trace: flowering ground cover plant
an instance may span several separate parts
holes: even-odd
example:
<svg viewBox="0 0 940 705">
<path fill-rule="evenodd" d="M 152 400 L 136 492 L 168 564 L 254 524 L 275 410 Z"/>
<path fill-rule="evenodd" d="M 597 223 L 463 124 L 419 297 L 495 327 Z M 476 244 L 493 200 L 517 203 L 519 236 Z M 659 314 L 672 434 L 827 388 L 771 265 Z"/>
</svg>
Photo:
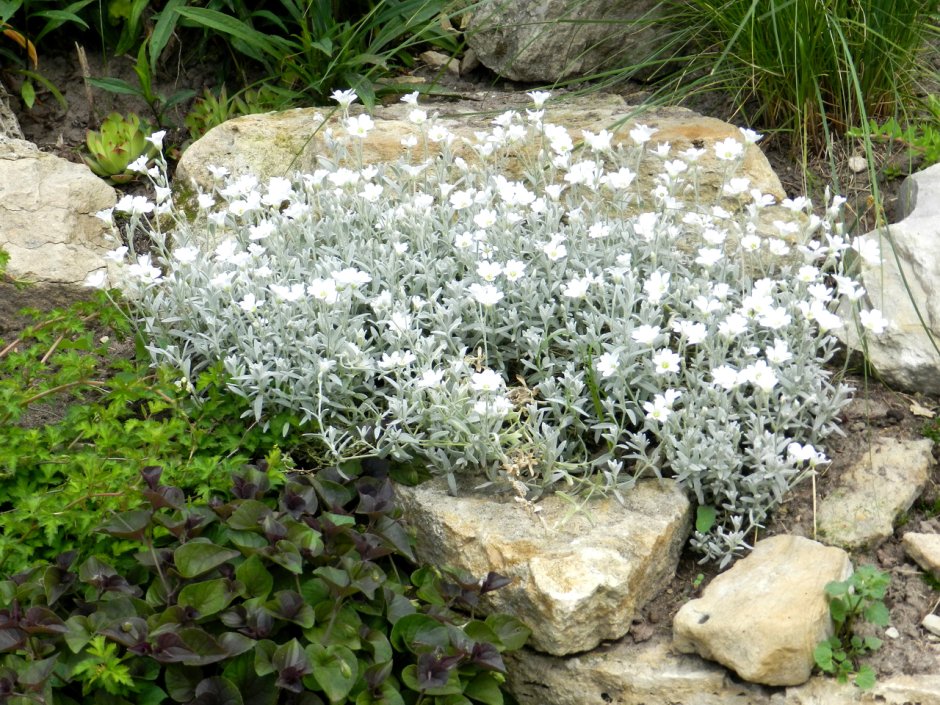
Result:
<svg viewBox="0 0 940 705">
<path fill-rule="evenodd" d="M 370 166 L 361 162 L 361 140 L 376 126 L 371 117 L 348 113 L 356 94 L 337 91 L 344 118 L 322 126 L 332 151 L 313 173 L 263 182 L 214 168 L 219 187 L 198 197 L 200 214 L 190 222 L 174 207 L 161 166 L 151 168 L 157 201 L 127 197 L 117 205 L 135 231 L 152 210 L 159 214 L 148 229 L 156 255 L 138 255 L 125 267 L 126 285 L 135 295 L 154 361 L 176 366 L 187 381 L 209 365 L 224 367 L 230 390 L 247 401 L 247 415 L 262 423 L 290 409 L 326 462 L 377 454 L 401 460 L 421 460 L 453 480 L 455 473 L 483 469 L 491 481 L 508 481 L 531 500 L 548 488 L 626 492 L 643 472 L 674 476 L 703 507 L 692 544 L 707 558 L 729 560 L 793 484 L 826 458 L 816 446 L 836 428 L 836 415 L 850 393 L 824 366 L 836 349 L 833 329 L 853 324 L 878 333 L 888 324 L 878 311 L 857 311 L 863 290 L 849 275 L 853 257 L 878 258 L 878 242 L 847 238 L 838 222 L 840 199 L 834 198 L 823 219 L 811 214 L 807 199 L 786 200 L 773 237 L 759 231 L 761 217 L 773 201 L 736 174 L 747 144 L 760 138 L 749 130 L 713 145 L 715 155 L 726 168 L 723 192 L 710 196 L 698 191 L 700 149 L 675 150 L 655 141 L 655 128 L 636 125 L 627 144 L 613 144 L 611 132 L 584 132 L 580 142 L 545 117 L 545 93 L 534 93 L 535 110 L 505 113 L 468 148 L 409 96 L 414 133 L 404 138 L 401 160 Z M 639 193 L 637 174 L 643 153 L 662 162 L 651 193 Z"/>
</svg>

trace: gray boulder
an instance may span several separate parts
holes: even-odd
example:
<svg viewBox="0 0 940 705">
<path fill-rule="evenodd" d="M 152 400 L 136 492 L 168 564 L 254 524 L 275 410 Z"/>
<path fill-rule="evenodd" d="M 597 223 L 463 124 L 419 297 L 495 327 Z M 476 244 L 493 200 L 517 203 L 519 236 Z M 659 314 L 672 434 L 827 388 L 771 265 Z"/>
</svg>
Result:
<svg viewBox="0 0 940 705">
<path fill-rule="evenodd" d="M 467 31 L 467 43 L 481 63 L 503 77 L 514 81 L 551 83 L 575 77 L 637 64 L 666 44 L 669 29 L 660 20 L 664 13 L 656 0 L 485 0 L 474 10 Z"/>
<path fill-rule="evenodd" d="M 940 395 L 940 295 L 940 246 L 940 163 L 910 176 L 903 185 L 900 198 L 900 222 L 867 235 L 881 241 L 882 260 L 880 264 L 862 264 L 861 281 L 867 291 L 865 303 L 881 310 L 892 323 L 882 335 L 868 336 L 866 352 L 871 363 L 885 381 L 901 389 Z M 856 331 L 849 327 L 845 332 L 846 344 L 861 351 L 863 346 Z"/>
</svg>

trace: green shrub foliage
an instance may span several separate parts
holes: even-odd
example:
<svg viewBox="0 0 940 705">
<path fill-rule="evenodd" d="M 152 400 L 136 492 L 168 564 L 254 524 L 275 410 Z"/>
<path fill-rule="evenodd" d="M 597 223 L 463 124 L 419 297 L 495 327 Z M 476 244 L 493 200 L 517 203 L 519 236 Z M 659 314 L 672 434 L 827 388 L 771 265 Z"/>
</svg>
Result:
<svg viewBox="0 0 940 705">
<path fill-rule="evenodd" d="M 409 536 L 399 520 L 386 464 L 377 460 L 317 472 L 278 475 L 261 463 L 235 475 L 229 493 L 206 502 L 187 502 L 182 489 L 162 484 L 159 466 L 142 470 L 144 503 L 137 509 L 114 514 L 99 530 L 116 541 L 134 541 L 140 548 L 135 565 L 121 574 L 101 557 L 64 553 L 53 564 L 23 572 L 0 584 L 0 703 L 102 703 L 117 704 L 200 703 L 405 705 L 409 704 L 502 703 L 503 652 L 522 647 L 529 631 L 511 616 L 491 615 L 483 619 L 457 614 L 457 607 L 473 614 L 481 595 L 509 583 L 494 573 L 479 581 L 426 568 L 408 574 L 412 551 Z"/>
</svg>

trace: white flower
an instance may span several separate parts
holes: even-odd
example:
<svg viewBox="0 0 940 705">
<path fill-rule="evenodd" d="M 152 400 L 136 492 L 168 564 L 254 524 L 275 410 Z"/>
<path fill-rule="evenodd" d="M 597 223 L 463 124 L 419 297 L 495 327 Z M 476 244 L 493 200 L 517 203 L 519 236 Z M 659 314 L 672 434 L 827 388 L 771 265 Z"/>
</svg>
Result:
<svg viewBox="0 0 940 705">
<path fill-rule="evenodd" d="M 777 238 L 771 238 L 768 243 L 769 250 L 774 255 L 780 257 L 787 255 L 790 251 L 790 249 L 786 242 Z"/>
<path fill-rule="evenodd" d="M 779 380 L 774 371 L 764 360 L 758 360 L 740 371 L 739 376 L 740 383 L 750 383 L 763 391 L 768 392 L 772 390 L 777 384 Z"/>
<path fill-rule="evenodd" d="M 861 323 L 864 328 L 877 335 L 881 334 L 889 327 L 889 321 L 885 318 L 880 310 L 875 309 L 869 310 L 861 310 L 859 313 Z"/>
<path fill-rule="evenodd" d="M 790 324 L 792 318 L 785 308 L 770 306 L 758 316 L 758 323 L 762 326 L 775 330 L 782 328 Z"/>
<path fill-rule="evenodd" d="M 504 381 L 501 375 L 491 369 L 488 368 L 473 374 L 471 377 L 471 385 L 476 392 L 494 392 L 502 390 L 505 385 Z"/>
<path fill-rule="evenodd" d="M 782 364 L 792 359 L 793 356 L 789 349 L 788 343 L 784 340 L 779 338 L 774 340 L 774 344 L 765 348 L 764 352 L 767 360 L 775 364 Z"/>
<path fill-rule="evenodd" d="M 733 339 L 741 335 L 747 331 L 748 321 L 746 317 L 738 313 L 730 313 L 724 320 L 720 322 L 718 328 L 721 335 L 727 339 Z"/>
<path fill-rule="evenodd" d="M 410 351 L 395 351 L 391 354 L 383 353 L 382 357 L 378 364 L 381 369 L 393 369 L 406 367 L 416 360 L 416 355 Z"/>
<path fill-rule="evenodd" d="M 182 264 L 191 264 L 197 260 L 199 253 L 199 249 L 192 246 L 183 246 L 177 247 L 173 250 L 173 258 Z"/>
<path fill-rule="evenodd" d="M 659 131 L 658 128 L 651 128 L 643 124 L 637 124 L 634 128 L 630 130 L 629 135 L 636 145 L 640 145 L 649 141 L 655 133 Z"/>
<path fill-rule="evenodd" d="M 400 102 L 402 102 L 413 106 L 417 106 L 419 97 L 420 95 L 419 91 L 414 91 L 404 95 L 400 98 Z"/>
<path fill-rule="evenodd" d="M 706 153 L 706 149 L 691 147 L 680 153 L 681 157 L 691 164 L 696 162 Z"/>
<path fill-rule="evenodd" d="M 695 261 L 700 265 L 706 268 L 712 267 L 723 259 L 723 251 L 719 248 L 701 248 L 698 252 L 698 256 Z"/>
<path fill-rule="evenodd" d="M 434 125 L 428 131 L 427 136 L 429 140 L 436 143 L 439 142 L 450 142 L 453 138 L 452 133 L 445 127 L 441 125 Z"/>
<path fill-rule="evenodd" d="M 652 356 L 652 360 L 654 367 L 654 371 L 657 375 L 661 375 L 679 372 L 680 366 L 680 355 L 667 348 L 658 351 Z"/>
<path fill-rule="evenodd" d="M 343 109 L 347 109 L 352 103 L 359 99 L 355 91 L 351 89 L 345 90 L 334 90 L 330 97 L 339 104 Z"/>
<path fill-rule="evenodd" d="M 163 140 L 166 134 L 166 130 L 161 130 L 153 133 L 148 137 L 144 138 L 153 145 L 154 148 L 158 150 L 162 150 L 163 146 Z"/>
<path fill-rule="evenodd" d="M 804 445 L 797 442 L 791 442 L 787 447 L 787 453 L 791 460 L 797 464 L 801 464 L 808 461 L 810 467 L 814 467 L 818 464 L 829 462 L 829 459 L 821 452 L 816 449 L 813 445 L 809 444 Z"/>
<path fill-rule="evenodd" d="M 658 303 L 668 293 L 671 273 L 658 270 L 651 274 L 644 284 L 643 289 L 647 294 L 648 300 L 652 303 Z"/>
<path fill-rule="evenodd" d="M 143 196 L 134 196 L 127 194 L 120 199 L 114 207 L 114 210 L 131 214 L 132 216 L 150 213 L 154 210 L 154 204 Z"/>
<path fill-rule="evenodd" d="M 508 260 L 503 267 L 503 274 L 509 282 L 515 282 L 520 279 L 525 275 L 525 263 L 518 260 Z"/>
<path fill-rule="evenodd" d="M 748 191 L 750 184 L 750 179 L 742 177 L 735 178 L 731 178 L 723 187 L 723 194 L 731 196 L 739 195 Z"/>
<path fill-rule="evenodd" d="M 415 381 L 415 385 L 419 388 L 426 389 L 439 386 L 443 380 L 444 372 L 442 369 L 428 369 L 423 372 L 421 377 Z"/>
<path fill-rule="evenodd" d="M 370 116 L 364 113 L 357 116 L 352 116 L 346 119 L 345 124 L 346 129 L 349 135 L 359 138 L 365 138 L 374 127 L 374 122 Z"/>
<path fill-rule="evenodd" d="M 249 292 L 238 303 L 239 308 L 248 313 L 254 313 L 257 309 L 259 305 L 259 302 L 253 293 Z"/>
<path fill-rule="evenodd" d="M 103 269 L 100 269 L 88 274 L 83 283 L 83 286 L 97 289 L 104 288 L 108 276 L 107 271 Z"/>
<path fill-rule="evenodd" d="M 497 220 L 497 213 L 490 209 L 483 209 L 473 217 L 473 222 L 480 228 L 486 229 L 494 225 Z"/>
<path fill-rule="evenodd" d="M 729 137 L 719 142 L 715 143 L 714 148 L 715 153 L 718 159 L 728 161 L 737 159 L 743 154 L 744 148 L 742 144 L 733 138 Z"/>
<path fill-rule="evenodd" d="M 149 254 L 137 255 L 137 262 L 128 266 L 127 273 L 130 278 L 138 280 L 144 284 L 153 283 L 157 283 L 163 280 L 161 271 L 153 265 Z"/>
<path fill-rule="evenodd" d="M 414 135 L 408 135 L 400 140 L 401 145 L 405 148 L 408 149 L 415 147 L 418 143 L 418 138 Z"/>
<path fill-rule="evenodd" d="M 503 272 L 501 265 L 495 262 L 487 261 L 485 260 L 478 263 L 476 271 L 479 276 L 486 282 L 493 282 Z"/>
<path fill-rule="evenodd" d="M 596 367 L 601 376 L 605 378 L 612 376 L 616 372 L 619 367 L 619 355 L 608 352 L 603 354 L 597 359 Z"/>
<path fill-rule="evenodd" d="M 504 416 L 512 410 L 512 404 L 506 396 L 498 396 L 493 398 L 476 401 L 473 406 L 474 412 L 482 416 Z"/>
<path fill-rule="evenodd" d="M 230 173 L 227 167 L 222 166 L 222 167 L 212 165 L 208 165 L 206 168 L 210 173 L 214 179 L 218 181 L 224 179 Z"/>
<path fill-rule="evenodd" d="M 470 294 L 478 303 L 484 306 L 489 306 L 494 305 L 504 298 L 504 294 L 495 286 L 491 284 L 482 285 L 478 283 L 472 283 L 469 287 Z"/>
<path fill-rule="evenodd" d="M 738 371 L 727 365 L 723 365 L 711 370 L 711 374 L 713 379 L 713 383 L 729 391 L 735 389 L 739 383 L 739 375 Z"/>
<path fill-rule="evenodd" d="M 210 194 L 200 193 L 197 197 L 197 204 L 199 208 L 203 210 L 207 210 L 215 204 L 215 200 Z"/>
<path fill-rule="evenodd" d="M 654 151 L 654 154 L 659 157 L 665 159 L 668 155 L 670 151 L 671 147 L 670 143 L 666 142 L 667 143 L 661 143 L 657 145 Z"/>
<path fill-rule="evenodd" d="M 753 144 L 759 141 L 764 136 L 751 129 L 741 127 L 739 130 L 747 143 Z"/>
<path fill-rule="evenodd" d="M 337 288 L 358 288 L 372 281 L 372 277 L 368 274 L 354 267 L 348 267 L 341 270 L 335 270 L 330 272 Z"/>
<path fill-rule="evenodd" d="M 643 407 L 646 412 L 648 417 L 660 423 L 664 422 L 672 412 L 675 401 L 681 396 L 681 392 L 672 388 L 665 390 L 664 394 L 656 394 L 652 402 L 644 402 Z"/>
<path fill-rule="evenodd" d="M 570 280 L 564 285 L 562 293 L 567 297 L 572 298 L 582 298 L 586 295 L 589 288 L 593 281 L 592 276 L 588 276 L 580 278 L 575 278 Z"/>
<path fill-rule="evenodd" d="M 747 235 L 741 238 L 740 245 L 743 250 L 750 252 L 755 252 L 759 250 L 762 242 L 759 236 L 755 235 Z"/>
<path fill-rule="evenodd" d="M 583 184 L 592 187 L 597 183 L 598 177 L 598 163 L 593 160 L 583 160 L 572 164 L 565 175 L 564 180 L 573 184 Z"/>
<path fill-rule="evenodd" d="M 467 190 L 457 190 L 450 193 L 449 204 L 456 210 L 468 208 L 473 204 L 473 199 L 474 195 L 473 191 Z"/>
<path fill-rule="evenodd" d="M 542 250 L 551 261 L 556 261 L 566 256 L 567 254 L 567 249 L 562 240 L 557 238 L 542 247 Z"/>
<path fill-rule="evenodd" d="M 810 200 L 803 196 L 799 196 L 793 199 L 786 198 L 781 201 L 781 205 L 785 208 L 793 212 L 801 212 L 812 205 Z"/>
<path fill-rule="evenodd" d="M 623 190 L 628 188 L 635 179 L 636 174 L 627 167 L 621 167 L 615 172 L 611 172 L 601 177 L 600 182 L 605 185 L 613 189 Z"/>
<path fill-rule="evenodd" d="M 675 322 L 674 328 L 679 334 L 685 338 L 688 345 L 698 345 L 706 339 L 707 335 L 707 328 L 703 323 L 685 320 Z"/>
<path fill-rule="evenodd" d="M 541 108 L 545 103 L 551 96 L 551 93 L 546 91 L 532 91 L 526 93 L 532 100 L 536 108 Z"/>
<path fill-rule="evenodd" d="M 679 175 L 688 170 L 688 165 L 684 162 L 680 160 L 671 160 L 664 162 L 663 169 L 668 176 L 674 179 Z"/>
<path fill-rule="evenodd" d="M 806 283 L 815 282 L 819 275 L 819 270 L 817 267 L 810 265 L 804 265 L 799 268 L 796 277 L 798 281 Z"/>
<path fill-rule="evenodd" d="M 128 251 L 128 247 L 122 245 L 110 251 L 104 255 L 107 260 L 123 264 L 125 256 Z"/>
<path fill-rule="evenodd" d="M 661 333 L 661 329 L 659 326 L 643 324 L 637 327 L 631 332 L 631 338 L 642 345 L 652 345 Z"/>
<path fill-rule="evenodd" d="M 127 171 L 131 172 L 144 174 L 148 172 L 148 168 L 147 165 L 149 161 L 149 157 L 146 155 L 142 155 L 127 165 Z"/>
<path fill-rule="evenodd" d="M 336 302 L 338 297 L 337 285 L 335 280 L 331 278 L 314 278 L 307 286 L 307 294 L 328 304 L 332 304 Z"/>
<path fill-rule="evenodd" d="M 605 129 L 596 134 L 586 129 L 582 131 L 582 136 L 586 144 L 594 151 L 607 151 L 611 148 L 612 133 Z"/>
<path fill-rule="evenodd" d="M 869 266 L 876 266 L 881 264 L 881 255 L 879 242 L 875 239 L 864 236 L 858 236 L 853 238 L 852 243 L 852 247 L 862 258 Z"/>
<path fill-rule="evenodd" d="M 95 217 L 101 220 L 107 225 L 113 225 L 113 207 L 106 209 L 100 210 L 95 213 Z"/>
</svg>

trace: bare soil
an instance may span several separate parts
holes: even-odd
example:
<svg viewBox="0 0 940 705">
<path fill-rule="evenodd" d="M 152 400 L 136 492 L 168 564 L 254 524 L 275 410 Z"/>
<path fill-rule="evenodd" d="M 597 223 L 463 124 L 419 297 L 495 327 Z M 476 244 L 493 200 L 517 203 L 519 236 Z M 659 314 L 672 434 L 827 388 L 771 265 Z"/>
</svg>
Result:
<svg viewBox="0 0 940 705">
<path fill-rule="evenodd" d="M 886 639 L 884 648 L 869 660 L 880 675 L 937 672 L 940 655 L 940 639 L 926 633 L 920 625 L 923 616 L 938 611 L 940 592 L 906 556 L 899 541 L 905 531 L 940 532 L 940 471 L 935 467 L 929 485 L 919 501 L 899 521 L 894 536 L 877 547 L 853 555 L 854 564 L 872 564 L 891 573 L 892 581 L 887 601 L 898 639 Z M 86 88 L 82 68 L 73 49 L 43 57 L 42 72 L 61 90 L 68 102 L 68 110 L 62 109 L 49 93 L 41 91 L 36 106 L 29 112 L 14 104 L 25 136 L 43 149 L 77 162 L 88 129 L 95 129 L 111 110 L 147 115 L 147 107 L 140 99 Z M 824 497 L 836 486 L 851 461 L 866 452 L 874 438 L 920 439 L 927 419 L 912 412 L 913 403 L 932 411 L 938 410 L 940 400 L 897 393 L 872 380 L 857 379 L 857 399 L 844 411 L 844 436 L 831 439 L 826 450 L 833 461 L 817 479 L 817 499 Z M 672 619 L 679 607 L 698 593 L 718 571 L 713 566 L 697 564 L 695 555 L 685 554 L 672 585 L 646 608 L 627 638 L 640 642 L 670 631 Z M 479 102 L 482 110 L 498 110 L 505 105 L 508 94 L 519 94 L 533 87 L 505 82 L 480 68 L 460 77 L 427 65 L 412 72 L 411 80 L 427 83 L 435 82 L 442 93 Z M 764 536 L 787 532 L 813 537 L 813 489 L 808 481 L 797 487 L 766 529 Z M 858 232 L 865 232 L 874 220 L 867 172 L 857 173 L 848 167 L 848 158 L 854 154 L 851 145 L 833 155 L 844 195 L 859 218 Z M 769 141 L 764 150 L 790 197 L 805 193 L 806 175 L 782 140 Z M 215 74 L 209 66 L 180 67 L 174 76 L 167 77 L 156 87 L 167 95 L 184 86 L 201 93 Z M 11 312 L 25 300 L 8 285 L 0 293 L 0 319 L 8 321 L 6 331 L 0 324 L 0 339 L 10 340 L 16 326 Z M 724 98 L 704 96 L 686 105 L 704 114 L 736 123 L 738 119 Z M 824 184 L 831 182 L 829 155 L 819 154 L 809 164 L 809 186 L 817 203 Z M 106 65 L 97 56 L 87 56 L 91 76 L 115 76 L 133 81 L 130 61 L 113 60 Z M 187 134 L 180 126 L 191 101 L 166 114 L 170 132 L 166 142 L 181 143 Z M 887 176 L 883 169 L 880 178 L 886 213 L 891 214 L 901 178 Z M 878 163 L 908 172 L 917 166 L 885 147 L 876 156 Z M 629 82 L 618 89 L 632 105 L 650 95 L 646 86 Z M 52 304 L 55 299 L 27 291 L 30 305 Z M 8 81 L 11 94 L 17 95 L 18 87 Z"/>
</svg>

